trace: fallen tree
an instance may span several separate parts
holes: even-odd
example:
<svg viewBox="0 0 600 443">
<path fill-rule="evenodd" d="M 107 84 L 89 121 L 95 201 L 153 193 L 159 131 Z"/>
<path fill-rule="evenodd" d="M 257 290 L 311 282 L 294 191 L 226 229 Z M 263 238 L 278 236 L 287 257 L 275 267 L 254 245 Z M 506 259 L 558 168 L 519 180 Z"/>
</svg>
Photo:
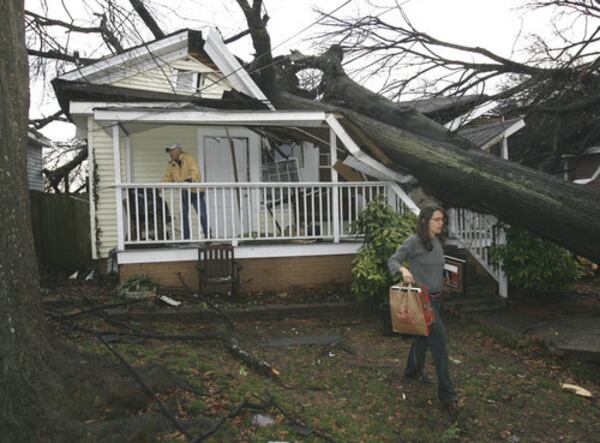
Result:
<svg viewBox="0 0 600 443">
<path fill-rule="evenodd" d="M 395 167 L 416 177 L 425 191 L 448 206 L 464 207 L 493 214 L 505 222 L 525 227 L 533 232 L 592 260 L 600 261 L 600 199 L 598 193 L 524 166 L 492 156 L 470 146 L 467 142 L 448 132 L 445 128 L 421 115 L 370 91 L 349 78 L 342 66 L 343 53 L 339 48 L 333 47 L 321 56 L 305 57 L 295 53 L 290 56 L 273 59 L 265 20 L 260 15 L 262 0 L 254 0 L 252 7 L 244 0 L 238 0 L 247 19 L 256 53 L 252 68 L 260 73 L 255 79 L 278 109 L 320 109 L 341 114 L 355 124 L 394 161 Z M 315 69 L 323 74 L 317 91 L 301 91 L 293 77 L 305 69 Z M 321 102 L 307 99 L 318 92 L 322 97 Z"/>
</svg>

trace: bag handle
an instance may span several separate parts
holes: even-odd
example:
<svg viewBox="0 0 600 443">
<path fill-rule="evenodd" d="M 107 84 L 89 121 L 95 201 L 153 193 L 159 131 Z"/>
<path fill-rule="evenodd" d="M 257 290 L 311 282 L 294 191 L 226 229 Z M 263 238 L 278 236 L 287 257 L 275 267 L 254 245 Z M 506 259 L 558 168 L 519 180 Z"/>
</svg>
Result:
<svg viewBox="0 0 600 443">
<path fill-rule="evenodd" d="M 422 289 L 418 286 L 413 286 L 409 283 L 404 284 L 404 282 L 399 282 L 399 284 L 395 285 L 394 286 L 394 287 L 398 287 L 400 289 L 405 289 L 409 291 L 414 291 L 418 293 L 421 293 Z"/>
</svg>

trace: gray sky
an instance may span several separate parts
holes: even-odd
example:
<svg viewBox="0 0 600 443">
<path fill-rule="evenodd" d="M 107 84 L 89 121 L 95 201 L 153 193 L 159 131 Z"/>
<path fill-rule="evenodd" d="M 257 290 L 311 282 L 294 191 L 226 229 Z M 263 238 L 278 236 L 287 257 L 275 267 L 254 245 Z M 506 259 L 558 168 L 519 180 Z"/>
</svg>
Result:
<svg viewBox="0 0 600 443">
<path fill-rule="evenodd" d="M 525 36 L 534 32 L 547 36 L 550 32 L 549 13 L 524 14 L 518 7 L 524 4 L 524 0 L 398 0 L 414 25 L 421 30 L 442 39 L 467 45 L 485 47 L 501 55 L 521 59 L 524 55 L 514 43 L 517 35 Z M 291 49 L 298 49 L 306 53 L 315 52 L 314 43 L 309 39 L 318 28 L 313 27 L 293 37 L 299 31 L 313 23 L 318 18 L 313 9 L 316 5 L 324 11 L 331 11 L 344 3 L 344 0 L 264 0 L 266 10 L 271 18 L 268 27 L 276 54 L 286 53 Z M 154 0 L 161 15 L 159 22 L 169 32 L 185 27 L 194 28 L 217 26 L 225 37 L 230 36 L 246 28 L 243 16 L 234 0 L 224 0 L 220 2 L 205 0 Z M 59 109 L 57 103 L 45 94 L 43 82 L 33 81 L 32 86 L 31 116 L 35 118 L 43 114 L 47 115 Z M 67 14 L 61 4 L 69 4 L 69 13 L 75 18 L 80 17 L 85 20 L 90 13 L 80 6 L 81 0 L 47 0 L 49 7 L 49 17 L 68 20 Z M 52 124 L 42 131 L 53 140 L 66 140 L 74 135 L 74 127 L 67 124 Z M 366 0 L 353 0 L 337 13 L 341 16 L 355 16 L 374 11 Z M 252 51 L 250 37 L 228 46 L 232 52 L 246 60 L 250 60 Z M 39 12 L 39 0 L 26 0 L 26 8 Z M 92 53 L 100 44 L 90 43 L 81 53 Z M 392 22 L 398 19 L 397 12 L 391 12 L 382 17 Z M 390 5 L 392 0 L 372 0 L 372 3 Z M 104 55 L 96 52 L 94 56 Z"/>
</svg>

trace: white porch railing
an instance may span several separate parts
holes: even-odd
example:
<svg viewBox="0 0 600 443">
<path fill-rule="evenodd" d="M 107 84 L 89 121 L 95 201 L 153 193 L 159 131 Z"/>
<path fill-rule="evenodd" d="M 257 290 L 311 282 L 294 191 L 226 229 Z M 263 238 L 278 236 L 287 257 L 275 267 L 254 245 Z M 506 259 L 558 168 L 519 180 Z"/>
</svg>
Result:
<svg viewBox="0 0 600 443">
<path fill-rule="evenodd" d="M 500 264 L 493 264 L 490 257 L 490 248 L 494 245 L 501 245 L 506 243 L 504 230 L 498 226 L 498 219 L 491 215 L 478 213 L 468 209 L 460 208 L 452 208 L 448 211 L 449 225 L 449 231 L 471 254 L 478 262 L 499 284 L 499 293 L 502 297 L 506 298 L 508 294 L 508 280 Z"/>
<path fill-rule="evenodd" d="M 129 245 L 144 245 L 212 241 L 226 241 L 235 243 L 247 240 L 286 240 L 319 239 L 338 241 L 342 238 L 356 238 L 352 225 L 369 202 L 379 195 L 383 195 L 397 212 L 408 210 L 396 192 L 390 192 L 392 184 L 383 182 L 295 183 L 235 183 L 169 184 L 165 183 L 151 184 L 130 183 L 118 185 L 123 214 L 123 226 L 119 226 L 120 250 Z M 206 221 L 200 218 L 202 203 L 203 198 L 206 209 Z"/>
</svg>

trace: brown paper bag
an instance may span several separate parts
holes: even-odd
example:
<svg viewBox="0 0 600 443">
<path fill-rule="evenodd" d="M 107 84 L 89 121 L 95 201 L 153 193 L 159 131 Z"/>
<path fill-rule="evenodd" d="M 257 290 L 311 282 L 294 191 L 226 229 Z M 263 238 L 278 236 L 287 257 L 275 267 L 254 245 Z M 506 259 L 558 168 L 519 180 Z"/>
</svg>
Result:
<svg viewBox="0 0 600 443">
<path fill-rule="evenodd" d="M 428 336 L 431 322 L 430 315 L 426 308 L 424 298 L 420 288 L 399 284 L 390 287 L 389 292 L 390 311 L 393 331 L 398 333 L 415 335 Z"/>
</svg>

